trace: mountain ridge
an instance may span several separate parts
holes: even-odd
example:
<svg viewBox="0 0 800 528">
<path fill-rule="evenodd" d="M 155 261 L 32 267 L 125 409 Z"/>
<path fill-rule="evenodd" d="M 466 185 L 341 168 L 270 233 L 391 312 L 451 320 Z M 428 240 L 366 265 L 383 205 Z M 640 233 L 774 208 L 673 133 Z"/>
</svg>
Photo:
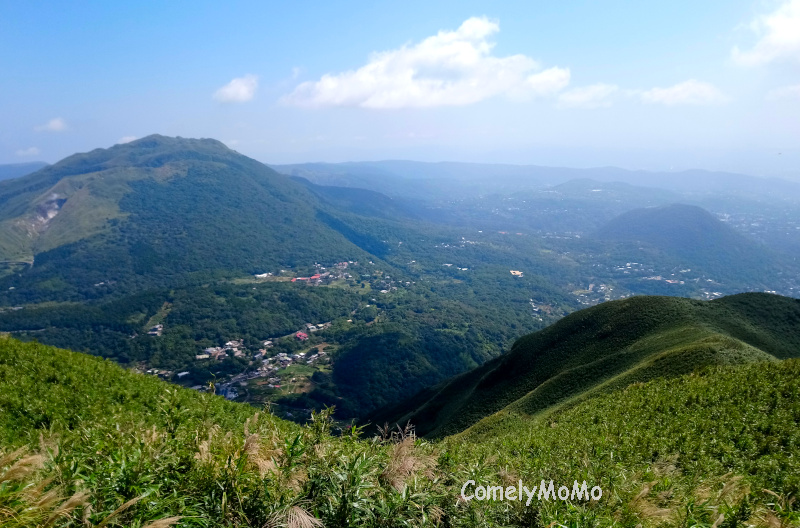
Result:
<svg viewBox="0 0 800 528">
<path fill-rule="evenodd" d="M 518 339 L 508 352 L 468 372 L 441 383 L 392 408 L 383 408 L 368 418 L 376 422 L 404 423 L 409 420 L 416 425 L 420 434 L 438 437 L 460 432 L 502 411 L 533 415 L 575 397 L 585 397 L 597 389 L 601 392 L 635 382 L 687 373 L 702 365 L 748 362 L 800 356 L 800 300 L 765 294 L 737 294 L 712 301 L 695 301 L 681 298 L 640 296 L 606 303 L 571 314 L 545 329 Z"/>
<path fill-rule="evenodd" d="M 37 263 L 21 271 L 7 287 L 24 288 L 32 281 L 40 282 L 57 278 L 68 297 L 102 282 L 171 282 L 192 273 L 256 273 L 268 268 L 312 263 L 316 260 L 336 261 L 366 258 L 370 255 L 340 232 L 348 226 L 347 219 L 336 222 L 320 220 L 320 214 L 335 218 L 337 214 L 305 186 L 275 172 L 259 162 L 236 153 L 217 140 L 173 138 L 152 135 L 132 142 L 74 155 L 28 176 L 0 183 L 0 260 Z"/>
<path fill-rule="evenodd" d="M 735 173 L 695 169 L 671 172 L 633 170 L 610 166 L 603 167 L 577 168 L 492 163 L 442 162 L 422 162 L 407 160 L 382 160 L 377 161 L 330 163 L 270 164 L 278 172 L 305 177 L 318 184 L 362 187 L 394 195 L 424 198 L 426 193 L 441 192 L 448 189 L 436 183 L 451 181 L 474 183 L 486 180 L 491 186 L 478 185 L 471 188 L 455 189 L 458 195 L 492 192 L 492 186 L 499 190 L 539 189 L 564 183 L 574 179 L 592 179 L 606 183 L 617 182 L 646 187 L 699 194 L 733 193 L 743 195 L 753 194 L 782 198 L 800 199 L 800 182 L 778 178 L 764 178 Z M 414 187 L 405 188 L 413 181 Z"/>
</svg>

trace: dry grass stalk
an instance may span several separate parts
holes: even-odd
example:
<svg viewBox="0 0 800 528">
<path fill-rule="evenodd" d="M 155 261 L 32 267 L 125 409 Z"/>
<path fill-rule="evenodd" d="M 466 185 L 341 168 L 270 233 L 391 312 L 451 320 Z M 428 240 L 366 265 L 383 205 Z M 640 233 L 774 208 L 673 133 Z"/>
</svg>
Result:
<svg viewBox="0 0 800 528">
<path fill-rule="evenodd" d="M 659 460 L 652 465 L 652 469 L 654 474 L 659 477 L 667 475 L 672 475 L 678 472 L 677 463 L 679 456 L 676 454 Z"/>
<path fill-rule="evenodd" d="M 775 497 L 775 503 L 769 505 L 771 508 L 764 508 L 756 511 L 750 521 L 753 525 L 766 528 L 796 528 L 797 525 L 788 520 L 781 519 L 773 508 L 776 506 L 780 510 L 785 511 L 791 508 L 794 502 L 794 498 L 789 498 L 767 489 L 762 489 L 763 492 Z"/>
<path fill-rule="evenodd" d="M 644 485 L 642 489 L 629 503 L 631 508 L 638 512 L 643 519 L 654 520 L 664 520 L 674 515 L 671 509 L 659 507 L 646 499 L 655 483 L 655 481 Z"/>
<path fill-rule="evenodd" d="M 50 527 L 60 518 L 70 515 L 72 511 L 81 506 L 84 506 L 88 504 L 89 493 L 84 491 L 77 492 L 55 509 L 51 515 L 42 526 L 44 528 Z"/>
<path fill-rule="evenodd" d="M 243 450 L 249 461 L 258 471 L 262 478 L 268 473 L 276 469 L 275 457 L 280 455 L 280 450 L 265 448 L 262 444 L 259 434 L 249 434 L 245 440 Z"/>
<path fill-rule="evenodd" d="M 505 486 L 516 485 L 520 479 L 518 475 L 510 471 L 506 468 L 501 468 L 498 473 L 498 475 Z"/>
<path fill-rule="evenodd" d="M 151 447 L 159 444 L 161 439 L 165 434 L 158 431 L 157 427 L 154 424 L 151 429 L 147 430 L 143 434 L 142 439 L 144 444 Z"/>
<path fill-rule="evenodd" d="M 286 511 L 285 526 L 288 528 L 311 528 L 322 527 L 323 525 L 322 521 L 318 519 L 301 507 L 297 506 L 293 506 Z"/>
<path fill-rule="evenodd" d="M 444 517 L 444 511 L 441 507 L 433 505 L 428 510 L 430 518 L 434 521 L 434 523 L 438 525 Z"/>
<path fill-rule="evenodd" d="M 250 436 L 250 429 L 251 423 L 254 428 L 257 424 L 261 413 L 257 412 L 245 421 L 244 428 L 245 437 Z"/>
<path fill-rule="evenodd" d="M 213 461 L 213 457 L 211 454 L 211 445 L 220 428 L 216 424 L 209 427 L 207 438 L 198 445 L 198 450 L 194 457 L 194 458 L 203 463 L 209 464 Z"/>
<path fill-rule="evenodd" d="M 430 456 L 418 455 L 415 451 L 415 442 L 413 437 L 408 436 L 400 442 L 392 445 L 391 456 L 389 463 L 382 473 L 382 477 L 392 486 L 398 491 L 402 490 L 407 479 L 413 474 L 419 471 L 429 472 L 427 476 L 432 477 L 429 471 L 434 462 Z"/>
<path fill-rule="evenodd" d="M 286 483 L 286 487 L 296 492 L 301 491 L 304 483 L 308 480 L 308 476 L 305 470 L 297 470 L 292 473 L 287 480 Z"/>
<path fill-rule="evenodd" d="M 743 478 L 742 476 L 735 476 L 726 482 L 719 494 L 719 502 L 730 501 L 731 504 L 740 502 L 744 497 L 750 493 L 749 487 L 742 482 Z"/>
<path fill-rule="evenodd" d="M 393 430 L 389 425 L 387 421 L 383 427 L 377 426 L 380 438 L 384 442 L 399 443 L 409 439 L 415 440 L 416 438 L 415 426 L 409 421 L 402 429 L 399 424 L 395 424 L 397 430 Z"/>
<path fill-rule="evenodd" d="M 27 493 L 25 498 L 34 504 L 37 509 L 44 510 L 49 509 L 55 505 L 61 498 L 61 496 L 58 489 L 52 489 L 40 495 L 37 493 L 36 495 Z"/>
<path fill-rule="evenodd" d="M 14 451 L 7 453 L 0 457 L 0 469 L 7 466 L 19 458 L 27 452 L 27 447 L 22 447 Z"/>
<path fill-rule="evenodd" d="M 48 496 L 57 491 L 54 489 L 44 494 L 44 490 L 53 482 L 54 478 L 52 476 L 42 480 L 37 484 L 35 486 L 26 488 L 23 496 L 26 501 L 31 502 L 36 502 L 38 507 L 39 502 L 43 501 L 45 496 Z"/>
<path fill-rule="evenodd" d="M 40 433 L 39 440 L 40 447 L 39 450 L 42 453 L 47 453 L 48 451 L 51 453 L 51 457 L 55 458 L 59 454 L 60 450 L 57 442 L 53 438 L 45 439 L 43 433 Z"/>
<path fill-rule="evenodd" d="M 85 527 L 91 527 L 90 519 L 91 513 L 92 515 L 93 509 L 91 503 L 90 503 L 83 507 L 83 512 L 82 521 Z"/>
<path fill-rule="evenodd" d="M 182 517 L 180 516 L 174 516 L 156 520 L 144 526 L 143 528 L 168 528 L 178 523 Z"/>
<path fill-rule="evenodd" d="M 137 497 L 132 499 L 126 502 L 117 508 L 95 527 L 97 528 L 101 528 L 105 526 L 116 516 L 122 512 L 126 510 L 144 498 L 144 495 Z"/>
<path fill-rule="evenodd" d="M 771 511 L 767 510 L 760 514 L 755 516 L 751 521 L 755 521 L 751 524 L 764 528 L 790 528 L 784 525 L 778 517 Z"/>
<path fill-rule="evenodd" d="M 27 455 L 17 460 L 5 471 L 0 476 L 0 483 L 3 482 L 17 481 L 25 479 L 27 476 L 36 471 L 43 468 L 45 459 L 43 455 Z"/>
</svg>

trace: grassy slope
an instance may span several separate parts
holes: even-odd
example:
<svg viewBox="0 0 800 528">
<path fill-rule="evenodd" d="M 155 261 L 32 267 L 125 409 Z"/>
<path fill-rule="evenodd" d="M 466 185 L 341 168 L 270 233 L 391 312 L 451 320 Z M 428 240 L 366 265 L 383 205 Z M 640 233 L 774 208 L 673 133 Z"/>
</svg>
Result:
<svg viewBox="0 0 800 528">
<path fill-rule="evenodd" d="M 257 416 L 252 408 L 174 387 L 153 378 L 127 372 L 107 361 L 41 345 L 0 338 L 0 523 L 5 527 L 40 527 L 52 516 L 55 526 L 98 525 L 142 527 L 146 521 L 174 517 L 179 526 L 308 526 L 312 515 L 330 526 L 392 527 L 397 526 L 639 526 L 709 526 L 722 515 L 726 526 L 794 526 L 800 519 L 800 513 L 789 498 L 800 491 L 800 362 L 793 360 L 708 369 L 680 378 L 638 384 L 535 419 L 509 414 L 489 431 L 471 431 L 439 443 L 362 441 L 351 435 L 328 437 L 330 423 L 322 418 L 305 428 L 265 415 Z M 537 484 L 542 479 L 568 484 L 577 479 L 603 488 L 600 502 L 472 502 L 465 504 L 455 500 L 463 483 L 470 478 L 485 484 Z M 34 456 L 5 455 L 21 444 L 29 444 Z"/>
<path fill-rule="evenodd" d="M 39 431 L 63 432 L 89 425 L 100 428 L 121 423 L 146 428 L 156 425 L 162 427 L 179 416 L 185 423 L 209 420 L 227 429 L 238 427 L 254 413 L 253 409 L 193 391 L 176 388 L 153 377 L 127 372 L 111 361 L 35 343 L 24 343 L 8 338 L 0 338 L 0 408 L 3 412 L 0 421 L 0 442 L 6 446 L 38 443 Z"/>
<path fill-rule="evenodd" d="M 704 365 L 739 363 L 800 356 L 800 301 L 767 294 L 742 294 L 708 302 L 664 297 L 638 297 L 604 304 L 572 314 L 547 329 L 521 338 L 507 354 L 424 392 L 397 407 L 381 411 L 372 418 L 379 423 L 385 420 L 415 423 L 421 433 L 437 437 L 458 432 L 503 409 L 530 415 L 571 399 L 620 388 L 633 382 L 684 374 Z"/>
<path fill-rule="evenodd" d="M 575 479 L 600 484 L 609 500 L 599 511 L 590 508 L 565 514 L 549 503 L 525 520 L 542 527 L 552 520 L 567 526 L 709 526 L 717 520 L 717 526 L 798 526 L 800 516 L 791 498 L 800 492 L 799 464 L 800 441 L 800 361 L 787 361 L 707 368 L 680 377 L 633 384 L 620 390 L 533 418 L 513 412 L 501 412 L 493 423 L 476 427 L 444 440 L 452 459 L 478 461 L 470 470 L 479 475 L 493 471 L 509 476 L 504 480 L 537 483 L 543 478 L 571 484 Z M 758 494 L 771 504 L 774 511 L 758 513 Z"/>
</svg>

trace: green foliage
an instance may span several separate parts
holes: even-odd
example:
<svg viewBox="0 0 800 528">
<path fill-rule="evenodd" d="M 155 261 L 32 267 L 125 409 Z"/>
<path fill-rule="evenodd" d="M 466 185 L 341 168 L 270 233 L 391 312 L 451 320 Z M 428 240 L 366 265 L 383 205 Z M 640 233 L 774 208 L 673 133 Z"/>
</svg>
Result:
<svg viewBox="0 0 800 528">
<path fill-rule="evenodd" d="M 776 263 L 780 260 L 767 248 L 737 232 L 700 207 L 678 204 L 666 206 L 631 210 L 615 218 L 595 233 L 594 237 L 600 240 L 621 242 L 625 251 L 631 260 L 642 254 L 638 248 L 642 245 L 654 248 L 667 259 L 676 259 L 684 266 L 701 270 L 719 280 L 749 281 L 751 287 L 764 286 L 783 269 Z"/>
<path fill-rule="evenodd" d="M 211 395 L 177 388 L 153 378 L 128 372 L 108 361 L 37 344 L 4 339 L 0 341 L 0 523 L 4 526 L 143 526 L 159 520 L 154 526 L 357 526 L 361 527 L 446 526 L 453 527 L 560 526 L 793 526 L 800 518 L 794 498 L 800 490 L 797 450 L 800 443 L 800 361 L 708 368 L 681 378 L 639 384 L 534 418 L 505 412 L 490 428 L 476 428 L 436 444 L 415 439 L 408 428 L 366 439 L 360 427 L 337 430 L 328 411 L 316 414 L 307 426 L 298 426 Z M 537 485 L 543 479 L 571 485 L 574 479 L 602 487 L 601 501 L 549 501 L 533 499 L 531 503 L 457 500 L 463 483 L 469 478 L 485 485 Z"/>
<path fill-rule="evenodd" d="M 726 297 L 715 301 L 701 301 L 664 297 L 638 297 L 606 303 L 571 314 L 550 327 L 519 339 L 508 353 L 422 393 L 396 407 L 384 409 L 372 417 L 376 420 L 404 423 L 408 420 L 418 424 L 420 433 L 437 437 L 456 433 L 503 409 L 533 415 L 554 405 L 658 377 L 686 374 L 703 365 L 739 363 L 800 356 L 800 301 L 774 295 L 753 293 Z"/>
<path fill-rule="evenodd" d="M 24 224 L 26 236 L 17 239 L 31 241 L 29 260 L 35 255 L 36 265 L 17 275 L 6 278 L 1 289 L 8 303 L 91 299 L 110 294 L 127 294 L 150 288 L 201 282 L 215 276 L 229 276 L 322 261 L 336 261 L 366 257 L 366 253 L 318 218 L 325 206 L 303 185 L 278 174 L 262 164 L 231 151 L 217 141 L 150 136 L 138 141 L 73 156 L 26 177 L 0 183 L 0 220 L 6 220 L 4 233 Z M 17 257 L 12 241 L 0 236 L 0 249 L 8 248 L 3 260 Z M 56 215 L 47 221 L 41 216 L 46 209 Z M 55 276 L 61 283 L 47 286 Z M 346 222 L 336 226 L 344 230 Z"/>
<path fill-rule="evenodd" d="M 408 284 L 388 295 L 356 287 L 358 283 L 336 287 L 308 287 L 299 283 L 276 282 L 233 284 L 226 282 L 164 290 L 152 290 L 115 299 L 84 303 L 51 303 L 0 313 L 0 331 L 13 332 L 14 336 L 110 358 L 124 364 L 145 364 L 150 368 L 191 372 L 183 381 L 192 385 L 254 367 L 246 361 L 199 362 L 194 359 L 205 347 L 220 346 L 232 339 L 243 339 L 249 350 L 256 352 L 264 339 L 285 336 L 303 328 L 304 323 L 335 322 L 331 328 L 314 336 L 340 346 L 334 357 L 333 375 L 317 380 L 313 391 L 290 402 L 294 407 L 320 408 L 336 404 L 338 417 L 361 417 L 383 405 L 397 403 L 429 385 L 472 368 L 497 355 L 521 335 L 545 324 L 531 317 L 528 299 L 530 283 L 508 281 L 516 290 L 502 299 L 496 299 L 482 278 L 474 281 L 452 282 L 438 281 L 431 287 L 426 284 Z M 162 337 L 148 337 L 146 324 L 167 302 L 169 308 L 157 321 L 165 325 Z M 292 340 L 278 342 L 273 352 L 298 352 L 301 345 Z M 376 275 L 372 280 L 378 285 L 383 279 Z"/>
</svg>

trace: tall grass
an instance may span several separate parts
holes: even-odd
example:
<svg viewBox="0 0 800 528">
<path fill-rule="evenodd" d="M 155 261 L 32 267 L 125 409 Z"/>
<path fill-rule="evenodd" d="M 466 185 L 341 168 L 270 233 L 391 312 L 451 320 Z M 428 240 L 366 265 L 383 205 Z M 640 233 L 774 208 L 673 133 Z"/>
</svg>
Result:
<svg viewBox="0 0 800 528">
<path fill-rule="evenodd" d="M 521 415 L 502 415 L 488 427 L 433 443 L 415 437 L 413 429 L 337 428 L 329 410 L 314 415 L 309 425 L 300 427 L 263 412 L 126 372 L 107 362 L 42 346 L 7 341 L 0 348 L 0 526 L 181 527 L 477 527 L 538 526 L 693 527 L 798 526 L 800 514 L 795 498 L 800 490 L 800 361 L 709 369 L 681 378 L 643 383 L 534 419 Z M 539 484 L 542 479 L 570 485 L 576 480 L 603 487 L 600 501 L 547 502 L 464 501 L 459 498 L 461 485 L 468 480 L 490 485 Z"/>
</svg>

